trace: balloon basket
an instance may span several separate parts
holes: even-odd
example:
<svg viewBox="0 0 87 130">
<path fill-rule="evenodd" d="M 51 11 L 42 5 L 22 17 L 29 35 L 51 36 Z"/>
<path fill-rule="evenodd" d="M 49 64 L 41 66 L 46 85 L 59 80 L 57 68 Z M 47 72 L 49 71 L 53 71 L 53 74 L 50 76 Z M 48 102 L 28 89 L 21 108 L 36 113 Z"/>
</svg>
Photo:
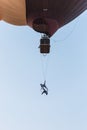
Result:
<svg viewBox="0 0 87 130">
<path fill-rule="evenodd" d="M 45 54 L 50 53 L 50 40 L 48 36 L 47 35 L 43 35 L 41 39 L 40 40 L 40 53 L 41 53 Z"/>
</svg>

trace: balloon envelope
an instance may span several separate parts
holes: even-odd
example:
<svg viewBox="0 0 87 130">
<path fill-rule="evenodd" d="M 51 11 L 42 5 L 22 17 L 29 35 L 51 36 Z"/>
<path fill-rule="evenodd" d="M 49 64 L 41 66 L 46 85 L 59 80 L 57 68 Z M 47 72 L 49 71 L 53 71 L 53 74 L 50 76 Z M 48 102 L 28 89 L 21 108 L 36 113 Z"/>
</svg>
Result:
<svg viewBox="0 0 87 130">
<path fill-rule="evenodd" d="M 26 5 L 25 4 L 25 0 L 0 0 L 0 19 L 2 19 L 7 22 L 15 25 L 26 25 L 27 24 L 26 21 L 26 7 L 25 9 Z"/>
<path fill-rule="evenodd" d="M 87 9 L 87 0 L 36 0 L 38 1 L 32 0 L 26 0 L 26 5 L 27 9 L 26 7 L 27 20 L 28 24 L 33 27 L 36 31 L 43 32 L 44 32 L 50 36 L 52 36 L 58 28 L 62 27 L 63 26 L 71 21 L 78 16 L 84 11 Z"/>
<path fill-rule="evenodd" d="M 28 25 L 32 27 L 35 30 L 42 33 L 46 33 L 47 35 L 52 36 L 57 30 L 58 29 L 71 21 L 78 16 L 84 11 L 87 9 L 87 0 L 0 0 L 0 20 L 2 19 L 7 22 L 16 25 Z"/>
</svg>

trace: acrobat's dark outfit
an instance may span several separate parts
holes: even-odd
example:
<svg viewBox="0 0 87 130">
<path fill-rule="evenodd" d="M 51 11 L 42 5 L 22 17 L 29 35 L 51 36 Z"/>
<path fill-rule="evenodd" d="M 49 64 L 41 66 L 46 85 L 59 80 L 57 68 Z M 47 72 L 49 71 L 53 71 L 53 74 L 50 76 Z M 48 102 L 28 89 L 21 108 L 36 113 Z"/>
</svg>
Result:
<svg viewBox="0 0 87 130">
<path fill-rule="evenodd" d="M 46 82 L 43 83 L 45 84 L 40 84 L 41 86 L 42 93 L 40 94 L 44 94 L 48 95 L 48 88 L 46 86 Z"/>
</svg>

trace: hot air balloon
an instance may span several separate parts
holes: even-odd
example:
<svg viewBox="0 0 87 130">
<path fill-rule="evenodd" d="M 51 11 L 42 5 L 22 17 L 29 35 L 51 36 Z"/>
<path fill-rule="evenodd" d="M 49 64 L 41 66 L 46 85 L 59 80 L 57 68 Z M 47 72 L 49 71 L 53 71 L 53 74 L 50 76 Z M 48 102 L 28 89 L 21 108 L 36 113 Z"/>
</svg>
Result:
<svg viewBox="0 0 87 130">
<path fill-rule="evenodd" d="M 66 24 L 67 24 L 78 16 L 87 9 L 87 0 L 0 0 L 0 21 L 1 19 L 9 23 L 16 25 L 28 25 L 36 31 L 44 34 L 40 40 L 40 52 L 42 53 L 44 52 L 49 53 L 50 43 L 50 38 L 58 29 Z"/>
</svg>

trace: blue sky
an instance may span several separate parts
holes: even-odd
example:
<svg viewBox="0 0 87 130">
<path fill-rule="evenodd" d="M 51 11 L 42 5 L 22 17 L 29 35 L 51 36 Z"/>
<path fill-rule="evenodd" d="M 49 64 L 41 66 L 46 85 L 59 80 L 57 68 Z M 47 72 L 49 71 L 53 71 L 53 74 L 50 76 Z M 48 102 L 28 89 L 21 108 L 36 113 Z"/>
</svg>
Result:
<svg viewBox="0 0 87 130">
<path fill-rule="evenodd" d="M 38 48 L 39 44 L 40 34 L 36 32 L 27 26 L 20 27 L 11 25 L 2 21 L 0 23 L 0 130 L 45 130 L 54 130 L 52 129 L 59 130 L 87 130 L 87 11 L 86 11 L 76 19 L 67 25 L 63 27 L 56 32 L 51 39 L 51 52 L 49 56 L 48 55 L 49 59 L 46 79 L 47 81 L 47 86 L 49 89 L 49 96 L 44 96 L 46 95 L 41 96 L 40 85 L 43 81 L 43 72 L 41 60 L 41 56 Z"/>
</svg>

